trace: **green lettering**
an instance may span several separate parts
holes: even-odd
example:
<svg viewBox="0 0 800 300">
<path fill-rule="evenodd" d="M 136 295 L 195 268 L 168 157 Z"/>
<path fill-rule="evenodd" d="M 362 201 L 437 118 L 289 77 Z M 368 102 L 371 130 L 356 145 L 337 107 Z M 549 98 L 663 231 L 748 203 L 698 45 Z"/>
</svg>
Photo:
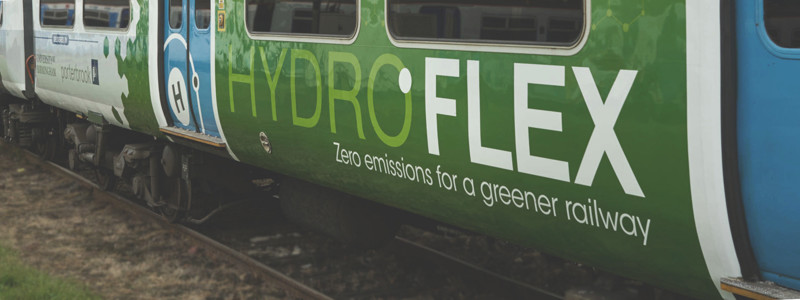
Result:
<svg viewBox="0 0 800 300">
<path fill-rule="evenodd" d="M 373 95 L 374 89 L 374 83 L 378 73 L 383 66 L 388 65 L 395 67 L 399 71 L 405 68 L 401 60 L 396 56 L 392 54 L 382 54 L 373 64 L 369 79 L 368 90 L 368 105 L 371 122 L 378 137 L 387 145 L 391 147 L 398 147 L 404 144 L 408 137 L 410 131 L 412 118 L 412 102 L 411 93 L 405 94 L 405 114 L 403 127 L 398 135 L 394 136 L 390 136 L 383 131 L 377 120 L 375 112 Z"/>
<path fill-rule="evenodd" d="M 321 74 L 319 64 L 313 53 L 307 50 L 297 49 L 292 49 L 291 53 L 292 57 L 291 64 L 291 99 L 293 119 L 293 124 L 302 127 L 312 128 L 318 124 L 321 114 L 322 97 Z M 306 118 L 298 116 L 297 108 L 296 89 L 296 61 L 299 59 L 303 59 L 308 61 L 313 66 L 315 73 L 317 95 L 315 112 L 312 117 Z"/>
<path fill-rule="evenodd" d="M 280 54 L 274 75 L 270 74 L 270 69 L 267 61 L 265 52 L 264 47 L 260 47 L 260 53 L 261 59 L 266 75 L 267 80 L 270 90 L 271 103 L 272 115 L 274 121 L 277 121 L 276 98 L 276 93 L 277 83 L 286 57 L 287 49 L 282 49 Z"/>
<path fill-rule="evenodd" d="M 251 45 L 250 52 L 250 74 L 233 74 L 233 62 L 232 45 L 229 45 L 229 57 L 230 61 L 228 65 L 229 72 L 228 76 L 229 82 L 230 108 L 231 112 L 235 112 L 234 99 L 234 89 L 233 87 L 234 83 L 242 83 L 250 85 L 250 92 L 252 112 L 253 117 L 257 117 L 256 109 L 255 94 L 254 71 L 253 65 L 254 61 L 255 47 Z"/>
<path fill-rule="evenodd" d="M 336 52 L 330 52 L 328 62 L 328 78 L 329 104 L 330 116 L 331 132 L 336 134 L 335 105 L 335 100 L 344 100 L 352 103 L 355 112 L 358 135 L 360 139 L 366 139 L 363 130 L 360 106 L 357 96 L 360 90 L 361 84 L 361 71 L 360 64 L 355 55 L 350 53 Z M 355 76 L 352 90 L 341 90 L 335 88 L 335 72 L 334 68 L 336 63 L 346 63 L 351 65 L 355 71 Z"/>
</svg>

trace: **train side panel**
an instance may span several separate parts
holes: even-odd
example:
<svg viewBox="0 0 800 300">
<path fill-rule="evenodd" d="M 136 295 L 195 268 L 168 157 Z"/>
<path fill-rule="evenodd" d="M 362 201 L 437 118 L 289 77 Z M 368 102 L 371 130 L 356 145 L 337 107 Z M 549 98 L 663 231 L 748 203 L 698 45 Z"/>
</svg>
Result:
<svg viewBox="0 0 800 300">
<path fill-rule="evenodd" d="M 50 0 L 46 1 L 34 1 L 34 24 L 37 61 L 37 74 L 36 87 L 39 98 L 45 103 L 86 115 L 101 117 L 111 124 L 155 135 L 159 132 L 151 101 L 160 101 L 158 94 L 153 95 L 150 88 L 148 46 L 148 34 L 149 20 L 148 1 L 144 0 L 129 1 L 123 0 L 85 3 L 81 0 L 73 1 Z M 55 17 L 63 14 L 69 17 L 66 21 Z M 84 9 L 74 9 L 83 5 Z"/>
<path fill-rule="evenodd" d="M 21 98 L 25 98 L 23 92 L 26 88 L 26 81 L 28 77 L 25 66 L 26 59 L 25 55 L 23 17 L 23 2 L 19 0 L 17 1 L 3 1 L 0 5 L 2 13 L 0 28 L 0 74 L 3 86 L 11 95 Z"/>
<path fill-rule="evenodd" d="M 388 32 L 384 1 L 362 0 L 355 38 L 300 38 L 277 34 L 251 35 L 246 27 L 248 11 L 244 1 L 226 1 L 217 7 L 216 50 L 216 94 L 220 121 L 234 155 L 243 161 L 457 225 L 504 238 L 705 299 L 722 297 L 707 268 L 694 219 L 688 150 L 686 2 L 680 1 L 587 1 L 583 38 L 573 46 L 515 46 L 393 40 Z M 283 6 L 271 25 L 299 24 L 309 16 Z M 408 16 L 408 22 L 436 27 L 434 21 Z M 428 8 L 427 12 L 450 13 L 447 7 Z M 344 28 L 342 19 L 330 18 L 326 21 Z M 463 20 L 477 20 L 466 12 L 457 14 Z M 262 145 L 264 136 L 272 146 L 268 153 Z"/>
<path fill-rule="evenodd" d="M 503 8 L 492 2 L 470 2 L 460 8 L 453 1 L 417 3 L 397 0 L 329 1 L 277 1 L 267 10 L 246 5 L 244 0 L 212 1 L 212 102 L 220 136 L 235 159 L 463 227 L 513 241 L 704 299 L 721 297 L 716 284 L 720 276 L 736 276 L 725 218 L 724 195 L 717 190 L 719 179 L 718 119 L 703 119 L 704 114 L 719 114 L 715 88 L 719 44 L 702 42 L 718 38 L 719 15 L 697 22 L 718 3 L 690 4 L 683 1 L 543 1 L 543 7 Z M 148 1 L 33 0 L 38 95 L 46 103 L 152 135 L 170 123 L 162 109 L 159 57 L 159 5 Z M 512 38 L 522 33 L 556 37 L 578 29 L 576 42 L 486 43 L 469 41 L 491 34 Z M 444 40 L 425 37 L 424 33 L 447 31 L 462 24 L 464 29 Z M 130 10 L 127 28 L 120 21 L 126 4 Z M 290 34 L 297 28 L 313 28 L 314 34 Z M 396 14 L 389 19 L 386 11 L 392 4 Z"/>
</svg>

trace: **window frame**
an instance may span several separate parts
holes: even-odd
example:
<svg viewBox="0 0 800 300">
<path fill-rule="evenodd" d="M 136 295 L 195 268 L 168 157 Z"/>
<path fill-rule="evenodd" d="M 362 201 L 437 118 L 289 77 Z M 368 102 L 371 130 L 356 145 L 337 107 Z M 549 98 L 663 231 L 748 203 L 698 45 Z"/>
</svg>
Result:
<svg viewBox="0 0 800 300">
<path fill-rule="evenodd" d="M 324 44 L 335 44 L 348 45 L 353 44 L 359 35 L 361 27 L 361 8 L 362 10 L 361 0 L 356 0 L 356 26 L 352 35 L 348 36 L 341 36 L 317 34 L 304 34 L 288 33 L 266 32 L 251 32 L 247 25 L 247 1 L 245 0 L 244 3 L 244 9 L 242 9 L 242 24 L 248 36 L 251 40 L 273 41 L 296 42 L 310 42 Z"/>
<path fill-rule="evenodd" d="M 100 31 L 103 32 L 113 32 L 126 33 L 130 32 L 132 26 L 131 25 L 133 18 L 132 0 L 128 0 L 129 18 L 128 26 L 125 28 L 115 28 L 96 26 L 92 26 L 86 25 L 85 19 L 86 15 L 85 13 L 86 11 L 85 7 L 87 3 L 83 0 L 82 15 L 81 22 L 85 31 L 88 32 Z"/>
<path fill-rule="evenodd" d="M 43 4 L 42 0 L 38 0 L 39 8 L 38 12 L 39 20 L 39 25 L 41 28 L 56 29 L 61 29 L 74 30 L 75 28 L 78 10 L 77 0 L 71 0 L 75 8 L 73 14 L 72 25 L 50 25 L 44 24 L 44 18 L 42 14 Z M 81 22 L 82 25 L 82 19 Z"/>
<path fill-rule="evenodd" d="M 189 16 L 187 11 L 187 15 L 186 13 L 187 18 L 186 22 L 184 22 L 183 17 L 183 12 L 181 12 L 181 25 L 176 28 L 172 26 L 170 18 L 171 18 L 171 10 L 173 6 L 172 7 L 171 2 L 172 0 L 166 0 L 168 3 L 168 8 L 166 12 L 164 12 L 165 17 L 166 16 L 165 20 L 168 27 L 171 31 L 181 31 L 183 28 L 184 23 L 188 23 L 188 20 Z M 188 2 L 184 4 L 184 1 L 190 1 L 188 0 L 180 0 L 181 2 L 181 8 L 183 11 L 183 7 L 186 6 L 188 11 L 189 4 Z M 187 26 L 187 31 L 189 28 L 189 26 Z"/>
<path fill-rule="evenodd" d="M 471 41 L 464 41 L 437 39 L 411 38 L 398 38 L 391 32 L 389 24 L 389 17 L 388 0 L 384 0 L 384 25 L 386 33 L 389 39 L 394 46 L 399 48 L 441 50 L 486 52 L 517 54 L 530 54 L 564 56 L 571 56 L 576 54 L 582 50 L 586 43 L 591 31 L 591 0 L 583 0 L 583 12 L 584 20 L 580 36 L 575 42 L 569 45 L 562 45 L 550 43 L 537 43 L 533 42 L 521 43 L 490 41 L 485 42 Z"/>
<path fill-rule="evenodd" d="M 209 32 L 212 27 L 216 26 L 216 20 L 217 16 L 216 15 L 218 10 L 216 5 L 216 1 L 206 0 L 195 0 L 194 3 L 193 18 L 195 22 L 191 22 L 194 26 L 194 30 L 201 32 Z M 204 28 L 199 28 L 197 25 L 197 1 L 208 1 L 211 5 L 209 8 L 209 20 L 208 25 Z"/>
<path fill-rule="evenodd" d="M 755 3 L 755 10 L 756 14 L 755 19 L 757 23 L 759 22 L 765 26 L 756 26 L 755 30 L 765 48 L 773 55 L 783 58 L 792 59 L 800 59 L 800 48 L 788 48 L 777 44 L 769 35 L 767 31 L 766 24 L 765 4 L 764 0 L 757 0 Z"/>
</svg>

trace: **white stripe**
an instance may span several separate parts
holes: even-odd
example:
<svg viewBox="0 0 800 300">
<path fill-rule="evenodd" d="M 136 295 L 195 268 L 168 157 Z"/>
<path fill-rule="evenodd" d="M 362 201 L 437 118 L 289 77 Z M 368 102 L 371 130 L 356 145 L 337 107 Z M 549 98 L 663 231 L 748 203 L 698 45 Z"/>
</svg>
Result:
<svg viewBox="0 0 800 300">
<path fill-rule="evenodd" d="M 233 159 L 239 161 L 238 157 L 235 154 L 228 143 L 221 125 L 217 101 L 216 78 L 216 47 L 215 42 L 217 22 L 214 21 L 213 24 L 210 36 L 210 67 L 211 79 L 211 96 L 214 115 L 220 137 L 226 145 L 226 149 Z M 210 6 L 213 8 L 217 7 L 213 0 Z M 216 20 L 216 15 L 211 19 Z M 212 9 L 212 11 L 217 11 L 216 9 Z"/>
<path fill-rule="evenodd" d="M 742 275 L 735 251 L 728 217 L 724 187 L 723 174 L 721 124 L 721 86 L 720 5 L 719 0 L 699 1 L 692 0 L 686 2 L 687 38 L 687 89 L 688 137 L 691 191 L 696 227 L 701 247 L 709 273 L 724 299 L 734 299 L 732 294 L 721 290 L 719 283 L 721 277 L 737 277 Z"/>
<path fill-rule="evenodd" d="M 203 134 L 207 133 L 206 132 L 203 117 L 201 100 L 201 96 L 199 90 L 200 86 L 199 75 L 196 71 L 195 65 L 191 54 L 191 50 L 187 48 L 187 52 L 189 57 L 189 64 L 191 67 L 191 72 L 190 84 L 195 93 L 196 97 L 197 106 L 200 122 L 200 128 Z M 198 83 L 196 86 L 194 83 L 196 78 Z M 212 63 L 214 61 L 211 59 L 209 59 L 209 63 Z"/>
<path fill-rule="evenodd" d="M 166 51 L 170 43 L 174 40 L 176 40 L 180 42 L 188 52 L 188 48 L 187 43 L 181 33 L 173 33 L 169 35 L 164 44 L 164 48 L 163 51 Z"/>
<path fill-rule="evenodd" d="M 164 72 L 158 66 L 159 51 L 163 51 L 158 46 L 158 32 L 163 29 L 158 26 L 159 22 L 158 18 L 159 14 L 159 2 L 151 0 L 148 4 L 149 21 L 148 28 L 148 49 L 149 71 L 150 83 L 151 103 L 159 128 L 167 127 L 167 123 L 161 103 L 161 95 L 159 90 L 160 84 L 159 72 Z"/>
</svg>

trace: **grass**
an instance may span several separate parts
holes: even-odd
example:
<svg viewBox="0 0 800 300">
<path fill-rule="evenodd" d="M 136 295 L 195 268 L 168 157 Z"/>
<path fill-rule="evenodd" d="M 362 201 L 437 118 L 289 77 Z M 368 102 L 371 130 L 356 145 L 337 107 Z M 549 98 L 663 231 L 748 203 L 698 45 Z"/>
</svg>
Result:
<svg viewBox="0 0 800 300">
<path fill-rule="evenodd" d="M 0 245 L 0 300 L 11 299 L 100 299 L 100 297 L 94 294 L 84 285 L 79 283 L 50 276 L 45 273 L 24 264 L 15 252 Z"/>
</svg>

